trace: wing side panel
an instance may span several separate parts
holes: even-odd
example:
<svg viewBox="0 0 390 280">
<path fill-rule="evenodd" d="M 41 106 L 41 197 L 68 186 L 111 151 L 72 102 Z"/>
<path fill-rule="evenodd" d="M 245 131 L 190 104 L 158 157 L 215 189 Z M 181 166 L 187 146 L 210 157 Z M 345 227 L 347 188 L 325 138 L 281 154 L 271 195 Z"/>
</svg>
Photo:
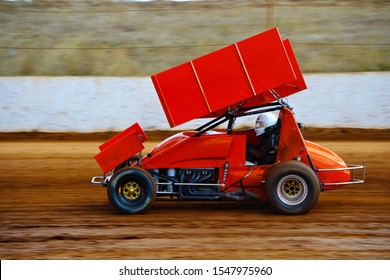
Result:
<svg viewBox="0 0 390 280">
<path fill-rule="evenodd" d="M 215 116 L 225 113 L 228 107 L 237 104 L 242 101 L 246 100 L 247 104 L 260 105 L 270 102 L 275 99 L 268 91 L 272 89 L 277 89 L 282 97 L 292 94 L 306 88 L 304 81 L 290 44 L 288 40 L 282 41 L 278 29 L 274 28 L 188 62 L 152 76 L 152 79 L 170 126 L 173 127 L 197 118 Z"/>
</svg>

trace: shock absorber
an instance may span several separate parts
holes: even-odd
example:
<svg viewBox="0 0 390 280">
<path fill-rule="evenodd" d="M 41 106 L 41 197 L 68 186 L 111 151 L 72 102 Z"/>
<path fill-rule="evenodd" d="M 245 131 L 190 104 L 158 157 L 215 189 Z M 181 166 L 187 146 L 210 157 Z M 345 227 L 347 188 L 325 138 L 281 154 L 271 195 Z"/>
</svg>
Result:
<svg viewBox="0 0 390 280">
<path fill-rule="evenodd" d="M 153 174 L 153 178 L 156 184 L 157 185 L 159 181 L 159 178 L 157 174 L 159 173 L 159 169 L 153 169 L 153 172 L 156 172 Z"/>
<path fill-rule="evenodd" d="M 229 162 L 227 160 L 224 165 L 224 171 L 222 181 L 222 186 L 225 187 L 225 183 L 227 178 L 229 166 Z"/>
<path fill-rule="evenodd" d="M 167 171 L 167 176 L 173 178 L 173 180 L 176 176 L 176 170 L 173 168 L 169 168 Z M 169 192 L 173 192 L 173 183 L 172 183 L 168 185 L 167 186 L 167 191 Z"/>
</svg>

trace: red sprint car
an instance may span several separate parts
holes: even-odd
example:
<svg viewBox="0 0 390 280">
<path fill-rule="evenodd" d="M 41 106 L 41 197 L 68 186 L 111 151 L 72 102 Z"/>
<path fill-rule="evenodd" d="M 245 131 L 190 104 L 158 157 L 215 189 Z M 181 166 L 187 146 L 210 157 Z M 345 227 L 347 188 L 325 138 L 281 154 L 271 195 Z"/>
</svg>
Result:
<svg viewBox="0 0 390 280">
<path fill-rule="evenodd" d="M 335 153 L 317 144 L 304 139 L 301 132 L 301 126 L 296 120 L 291 108 L 283 98 L 307 88 L 289 40 L 282 40 L 278 30 L 274 28 L 152 76 L 152 80 L 170 126 L 174 127 L 196 118 L 208 118 L 204 125 L 192 131 L 180 132 L 161 142 L 147 154 L 142 153 L 147 136 L 137 122 L 100 146 L 100 152 L 95 158 L 105 175 L 92 177 L 92 183 L 106 186 L 109 201 L 119 212 L 133 214 L 143 212 L 151 207 L 156 199 L 192 200 L 211 201 L 267 201 L 281 214 L 305 214 L 316 205 L 320 192 L 341 187 L 347 184 L 363 183 L 365 175 L 365 162 L 361 165 L 348 165 Z M 251 129 L 236 128 L 235 123 L 238 119 L 269 114 L 275 115 L 275 120 L 265 127 L 262 134 L 256 133 L 258 126 Z M 249 154 L 250 147 L 264 151 L 259 159 Z M 272 143 L 264 150 L 265 139 L 272 139 Z"/>
</svg>

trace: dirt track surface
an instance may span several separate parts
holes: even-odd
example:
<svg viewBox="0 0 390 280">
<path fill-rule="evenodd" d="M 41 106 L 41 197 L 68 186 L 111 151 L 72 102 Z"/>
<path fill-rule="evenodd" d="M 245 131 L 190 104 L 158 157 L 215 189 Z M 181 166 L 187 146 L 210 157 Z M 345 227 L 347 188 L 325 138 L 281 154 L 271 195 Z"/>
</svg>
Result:
<svg viewBox="0 0 390 280">
<path fill-rule="evenodd" d="M 157 202 L 147 213 L 140 215 L 120 215 L 109 205 L 104 188 L 89 183 L 92 176 L 102 174 L 93 158 L 102 142 L 76 141 L 22 141 L 16 142 L 2 141 L 0 145 L 0 168 L 2 175 L 0 190 L 0 217 L 0 259 L 390 259 L 390 142 L 320 142 L 338 154 L 348 163 L 360 163 L 366 158 L 368 167 L 365 185 L 346 186 L 341 189 L 322 193 L 316 207 L 308 214 L 301 216 L 279 216 L 266 204 L 256 204 L 216 202 Z"/>
</svg>

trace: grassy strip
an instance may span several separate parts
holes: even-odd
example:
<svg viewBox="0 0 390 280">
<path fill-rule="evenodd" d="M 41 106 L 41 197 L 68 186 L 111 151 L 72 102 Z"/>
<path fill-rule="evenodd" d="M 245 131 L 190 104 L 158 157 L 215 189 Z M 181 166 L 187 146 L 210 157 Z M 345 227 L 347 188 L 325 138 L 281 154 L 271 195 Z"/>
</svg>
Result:
<svg viewBox="0 0 390 280">
<path fill-rule="evenodd" d="M 40 1 L 13 3 L 0 1 L 0 76 L 28 75 L 43 76 L 83 75 L 104 76 L 148 76 L 266 30 L 271 26 L 278 26 L 283 37 L 291 40 L 297 57 L 303 72 L 342 72 L 365 71 L 390 71 L 390 43 L 388 33 L 390 6 L 387 1 L 273 1 L 277 4 L 272 10 L 266 5 L 267 1 L 253 1 L 248 0 L 234 1 L 168 2 L 161 1 L 144 3 L 96 1 Z"/>
</svg>

